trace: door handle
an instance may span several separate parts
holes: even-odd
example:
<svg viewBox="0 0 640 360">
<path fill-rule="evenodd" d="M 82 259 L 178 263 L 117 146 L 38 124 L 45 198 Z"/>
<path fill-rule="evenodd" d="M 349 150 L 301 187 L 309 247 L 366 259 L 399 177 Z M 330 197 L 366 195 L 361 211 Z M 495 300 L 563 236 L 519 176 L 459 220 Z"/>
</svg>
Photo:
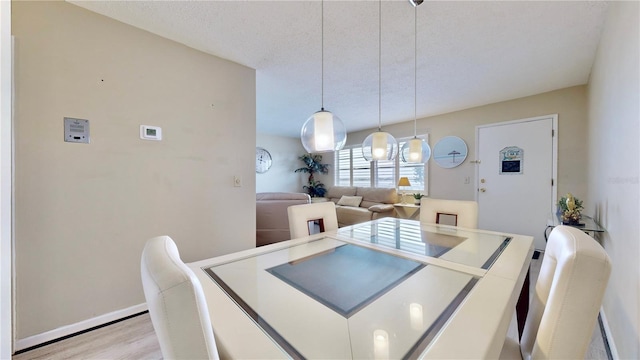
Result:
<svg viewBox="0 0 640 360">
<path fill-rule="evenodd" d="M 483 193 L 486 192 L 486 188 L 480 188 L 479 191 Z"/>
</svg>

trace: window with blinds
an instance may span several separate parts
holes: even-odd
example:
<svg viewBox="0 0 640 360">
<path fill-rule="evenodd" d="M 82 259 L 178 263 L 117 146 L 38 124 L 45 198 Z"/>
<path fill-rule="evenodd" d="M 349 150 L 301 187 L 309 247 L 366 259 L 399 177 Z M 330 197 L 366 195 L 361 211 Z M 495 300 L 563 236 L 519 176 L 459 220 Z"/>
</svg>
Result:
<svg viewBox="0 0 640 360">
<path fill-rule="evenodd" d="M 407 177 L 411 185 L 410 187 L 405 187 L 406 190 L 413 190 L 417 192 L 423 192 L 423 190 L 426 195 L 426 175 L 425 177 L 426 169 L 426 164 L 415 164 L 403 163 L 401 160 L 399 171 L 399 177 Z"/>
<path fill-rule="evenodd" d="M 335 178 L 334 183 L 338 186 L 350 186 L 351 180 L 351 153 L 352 149 L 344 149 L 339 151 L 335 152 Z"/>
<path fill-rule="evenodd" d="M 351 178 L 351 186 L 356 186 L 371 187 L 371 179 L 372 163 L 365 160 L 364 155 L 363 157 L 362 147 L 356 147 L 352 149 L 352 164 L 353 174 Z"/>
<path fill-rule="evenodd" d="M 398 182 L 396 175 L 396 160 L 390 161 L 377 161 L 375 168 L 375 175 L 373 179 L 373 187 L 390 188 L 395 187 Z"/>
<path fill-rule="evenodd" d="M 426 195 L 428 182 L 427 179 L 427 171 L 428 167 L 424 164 L 403 163 L 398 155 L 394 161 L 385 161 L 369 162 L 364 159 L 361 146 L 354 146 L 335 152 L 335 186 L 344 186 L 383 187 L 396 187 L 400 177 L 407 177 L 411 183 L 411 187 L 402 187 L 401 191 L 405 191 L 420 192 Z M 412 138 L 407 138 L 399 140 L 399 148 L 402 148 L 405 142 Z M 419 136 L 428 141 L 427 135 Z"/>
</svg>

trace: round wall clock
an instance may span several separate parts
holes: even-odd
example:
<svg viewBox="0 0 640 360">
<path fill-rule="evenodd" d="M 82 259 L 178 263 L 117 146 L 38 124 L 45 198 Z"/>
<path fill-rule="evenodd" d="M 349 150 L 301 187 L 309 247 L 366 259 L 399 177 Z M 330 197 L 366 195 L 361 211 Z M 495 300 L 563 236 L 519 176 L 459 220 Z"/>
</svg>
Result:
<svg viewBox="0 0 640 360">
<path fill-rule="evenodd" d="M 270 153 L 265 149 L 261 147 L 256 147 L 256 173 L 264 173 L 268 171 L 272 165 L 272 158 Z"/>
<path fill-rule="evenodd" d="M 434 146 L 433 153 L 433 158 L 438 165 L 444 168 L 452 168 L 458 166 L 463 163 L 467 156 L 467 146 L 463 139 L 456 136 L 445 136 Z"/>
</svg>

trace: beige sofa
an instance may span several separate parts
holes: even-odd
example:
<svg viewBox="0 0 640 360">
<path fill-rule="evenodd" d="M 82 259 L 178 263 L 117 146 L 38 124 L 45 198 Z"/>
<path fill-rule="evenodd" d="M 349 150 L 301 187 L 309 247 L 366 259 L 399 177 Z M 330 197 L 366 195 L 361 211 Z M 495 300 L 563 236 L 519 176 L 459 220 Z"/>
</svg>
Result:
<svg viewBox="0 0 640 360">
<path fill-rule="evenodd" d="M 256 194 L 256 247 L 290 239 L 287 208 L 292 205 L 305 204 L 310 203 L 310 195 L 303 193 L 269 192 Z"/>
<path fill-rule="evenodd" d="M 346 187 L 336 187 L 329 187 L 325 196 L 330 201 L 336 202 L 336 211 L 338 219 L 338 225 L 341 227 L 385 217 L 396 217 L 396 212 L 393 204 L 397 202 L 397 193 L 395 188 Z M 361 201 L 358 201 L 357 197 L 361 197 Z"/>
</svg>

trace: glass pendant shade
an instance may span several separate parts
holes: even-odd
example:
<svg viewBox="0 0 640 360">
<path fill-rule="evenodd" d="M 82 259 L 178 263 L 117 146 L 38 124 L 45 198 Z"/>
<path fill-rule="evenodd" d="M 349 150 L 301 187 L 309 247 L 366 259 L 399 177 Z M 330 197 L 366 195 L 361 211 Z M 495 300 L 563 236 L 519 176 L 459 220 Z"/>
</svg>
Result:
<svg viewBox="0 0 640 360">
<path fill-rule="evenodd" d="M 400 152 L 402 161 L 406 163 L 425 163 L 429 160 L 431 153 L 430 147 L 425 140 L 415 137 L 404 144 Z"/>
<path fill-rule="evenodd" d="M 306 151 L 310 153 L 318 153 L 336 151 L 341 150 L 345 144 L 347 135 L 345 126 L 340 118 L 328 111 L 322 109 L 308 118 L 304 124 L 301 131 L 301 142 Z"/>
<path fill-rule="evenodd" d="M 390 160 L 395 159 L 398 149 L 398 145 L 396 139 L 391 134 L 379 130 L 379 131 L 371 134 L 365 139 L 362 146 L 363 156 L 367 161 Z"/>
</svg>

